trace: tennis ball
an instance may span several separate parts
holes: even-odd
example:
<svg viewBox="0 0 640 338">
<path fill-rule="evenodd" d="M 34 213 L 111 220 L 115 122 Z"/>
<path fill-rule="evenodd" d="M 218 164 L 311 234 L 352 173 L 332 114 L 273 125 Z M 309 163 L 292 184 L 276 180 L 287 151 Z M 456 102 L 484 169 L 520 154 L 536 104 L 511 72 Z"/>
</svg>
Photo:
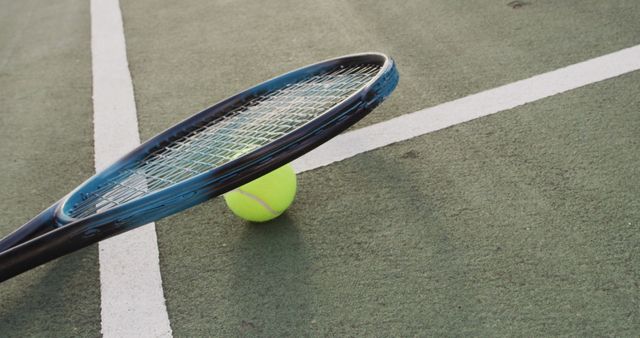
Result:
<svg viewBox="0 0 640 338">
<path fill-rule="evenodd" d="M 291 204 L 295 198 L 297 184 L 296 176 L 293 168 L 289 163 L 261 177 L 225 194 L 224 198 L 227 205 L 235 215 L 243 219 L 254 222 L 265 222 L 274 219 L 284 212 Z"/>
</svg>

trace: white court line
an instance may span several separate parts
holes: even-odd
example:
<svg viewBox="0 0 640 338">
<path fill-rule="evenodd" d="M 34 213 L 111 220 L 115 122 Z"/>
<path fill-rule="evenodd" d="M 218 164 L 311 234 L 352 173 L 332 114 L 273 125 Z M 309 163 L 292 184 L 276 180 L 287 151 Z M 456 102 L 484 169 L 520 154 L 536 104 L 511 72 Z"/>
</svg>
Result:
<svg viewBox="0 0 640 338">
<path fill-rule="evenodd" d="M 518 106 L 560 93 L 640 69 L 640 46 L 630 48 L 486 91 L 350 132 L 339 136 L 293 163 L 297 172 L 309 170 L 351 157 L 364 152 Z M 127 336 L 134 335 L 151 336 L 172 335 L 163 298 L 156 240 L 155 226 L 152 224 L 119 236 L 114 240 L 103 241 L 100 245 L 102 316 L 102 331 L 105 336 Z M 127 63 L 121 15 L 117 0 L 92 0 L 92 50 L 93 54 L 96 168 L 101 168 L 139 143 L 136 115 L 132 85 Z"/>
<path fill-rule="evenodd" d="M 640 45 L 639 45 L 539 75 L 472 95 L 366 127 L 340 135 L 292 163 L 297 173 L 323 166 L 352 157 L 363 152 L 368 151 L 478 118 L 506 110 L 564 92 L 640 69 Z"/>
<path fill-rule="evenodd" d="M 172 335 L 162 288 L 155 224 L 152 223 L 99 243 L 99 260 L 100 268 L 102 333 L 104 337 L 155 337 Z M 118 0 L 91 0 L 91 34 L 93 85 L 95 160 L 96 171 L 100 170 L 119 158 L 140 143 L 132 82 L 128 66 L 122 20 Z"/>
</svg>

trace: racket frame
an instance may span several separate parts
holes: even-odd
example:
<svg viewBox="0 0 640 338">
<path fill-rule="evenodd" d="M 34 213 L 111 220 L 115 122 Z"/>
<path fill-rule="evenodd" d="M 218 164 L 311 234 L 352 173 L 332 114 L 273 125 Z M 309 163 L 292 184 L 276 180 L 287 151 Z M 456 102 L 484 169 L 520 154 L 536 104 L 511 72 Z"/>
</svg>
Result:
<svg viewBox="0 0 640 338">
<path fill-rule="evenodd" d="M 55 258 L 101 240 L 178 212 L 236 188 L 288 163 L 345 130 L 366 115 L 385 99 L 396 87 L 399 77 L 395 63 L 391 58 L 379 53 L 361 53 L 327 60 L 297 69 L 273 78 L 215 104 L 171 127 L 140 145 L 105 169 L 88 179 L 66 196 L 5 238 L 0 243 L 0 275 L 1 281 Z M 67 213 L 81 198 L 81 192 L 94 190 L 103 182 L 117 172 L 141 160 L 154 151 L 185 135 L 199 126 L 224 115 L 251 99 L 280 88 L 287 84 L 341 65 L 368 64 L 380 64 L 379 72 L 364 86 L 314 119 L 264 146 L 220 166 L 156 191 L 81 219 L 73 219 Z"/>
</svg>

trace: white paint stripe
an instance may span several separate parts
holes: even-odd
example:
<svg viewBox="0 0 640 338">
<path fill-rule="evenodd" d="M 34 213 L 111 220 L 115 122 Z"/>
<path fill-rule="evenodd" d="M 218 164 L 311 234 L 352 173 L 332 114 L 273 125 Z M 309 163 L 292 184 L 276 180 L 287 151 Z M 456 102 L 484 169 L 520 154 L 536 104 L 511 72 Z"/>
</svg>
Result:
<svg viewBox="0 0 640 338">
<path fill-rule="evenodd" d="M 489 115 L 564 92 L 640 69 L 640 45 L 639 45 L 556 70 L 482 92 L 419 111 L 340 135 L 292 163 L 297 172 L 303 172 L 349 158 L 361 153 L 455 125 L 481 117 Z"/>
<path fill-rule="evenodd" d="M 152 223 L 111 239 L 100 242 L 99 251 L 101 298 L 102 335 L 106 337 L 125 337 L 172 336 L 164 299 L 159 264 L 159 255 L 155 230 L 155 225 Z M 132 83 L 127 61 L 122 19 L 118 0 L 91 0 L 93 92 L 94 114 L 95 160 L 96 170 L 101 170 L 140 143 Z"/>
</svg>

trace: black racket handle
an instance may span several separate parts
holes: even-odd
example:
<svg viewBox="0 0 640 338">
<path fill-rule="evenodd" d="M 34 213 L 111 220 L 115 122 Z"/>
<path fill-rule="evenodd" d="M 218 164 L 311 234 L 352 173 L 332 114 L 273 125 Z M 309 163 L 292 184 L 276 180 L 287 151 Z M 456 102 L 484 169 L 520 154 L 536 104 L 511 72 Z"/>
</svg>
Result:
<svg viewBox="0 0 640 338">
<path fill-rule="evenodd" d="M 84 219 L 61 227 L 57 227 L 43 234 L 32 234 L 28 240 L 21 242 L 6 250 L 0 252 L 0 283 L 35 267 L 82 248 L 125 231 L 134 227 L 126 228 L 120 227 L 117 223 L 109 222 L 98 224 L 88 225 Z"/>
</svg>

